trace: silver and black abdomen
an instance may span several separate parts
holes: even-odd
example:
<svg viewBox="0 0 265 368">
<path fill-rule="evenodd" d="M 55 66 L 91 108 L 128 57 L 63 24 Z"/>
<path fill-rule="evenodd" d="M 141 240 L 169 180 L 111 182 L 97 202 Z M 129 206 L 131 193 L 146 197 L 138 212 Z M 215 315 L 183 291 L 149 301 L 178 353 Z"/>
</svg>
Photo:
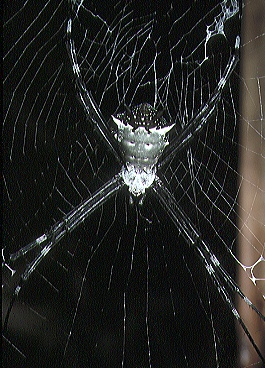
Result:
<svg viewBox="0 0 265 368">
<path fill-rule="evenodd" d="M 138 196 L 144 193 L 147 188 L 152 184 L 155 178 L 156 168 L 156 164 L 168 142 L 166 134 L 174 125 L 168 126 L 166 120 L 160 116 L 159 112 L 149 104 L 145 103 L 137 106 L 133 109 L 126 112 L 112 117 L 117 127 L 117 131 L 115 137 L 119 143 L 121 151 L 124 157 L 125 165 L 122 169 L 122 176 L 130 191 L 133 195 Z"/>
</svg>

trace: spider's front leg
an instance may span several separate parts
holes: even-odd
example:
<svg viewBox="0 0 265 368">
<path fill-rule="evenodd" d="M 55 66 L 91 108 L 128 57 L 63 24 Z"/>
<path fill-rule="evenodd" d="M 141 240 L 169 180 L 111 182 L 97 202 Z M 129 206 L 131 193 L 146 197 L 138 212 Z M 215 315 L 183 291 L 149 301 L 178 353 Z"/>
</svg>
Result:
<svg viewBox="0 0 265 368">
<path fill-rule="evenodd" d="M 76 84 L 78 91 L 79 98 L 84 108 L 87 117 L 89 121 L 92 125 L 99 138 L 102 139 L 105 145 L 110 152 L 115 156 L 119 163 L 124 162 L 121 156 L 116 142 L 110 130 L 103 117 L 97 104 L 94 100 L 91 94 L 87 89 L 81 74 L 80 67 L 79 67 L 75 45 L 72 33 L 72 19 L 70 18 L 67 25 L 67 47 Z"/>
<path fill-rule="evenodd" d="M 178 136 L 172 141 L 169 147 L 168 147 L 158 165 L 160 167 L 167 163 L 177 155 L 181 150 L 192 142 L 192 141 L 202 130 L 209 122 L 213 114 L 216 110 L 216 107 L 218 104 L 224 89 L 232 74 L 236 67 L 239 60 L 239 54 L 240 38 L 241 37 L 237 36 L 235 44 L 234 53 L 230 57 L 223 73 L 219 80 L 215 89 L 212 94 L 209 98 L 207 102 L 200 107 L 197 112 L 190 120 L 185 126 Z"/>
</svg>

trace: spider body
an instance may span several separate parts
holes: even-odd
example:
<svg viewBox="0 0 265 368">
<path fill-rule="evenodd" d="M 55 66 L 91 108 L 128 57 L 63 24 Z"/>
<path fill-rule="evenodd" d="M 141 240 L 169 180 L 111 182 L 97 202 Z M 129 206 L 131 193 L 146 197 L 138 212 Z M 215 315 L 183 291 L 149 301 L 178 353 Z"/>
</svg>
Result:
<svg viewBox="0 0 265 368">
<path fill-rule="evenodd" d="M 173 125 L 168 126 L 166 120 L 160 116 L 160 112 L 147 103 L 144 103 L 137 106 L 131 111 L 127 108 L 127 113 L 118 114 L 112 117 L 117 127 L 117 132 L 114 136 L 118 141 L 125 162 L 125 166 L 123 166 L 121 174 L 125 183 L 129 187 L 129 191 L 135 196 L 143 195 L 145 191 L 154 182 L 156 171 L 156 164 L 164 149 L 169 143 L 166 134 L 172 129 Z"/>
</svg>

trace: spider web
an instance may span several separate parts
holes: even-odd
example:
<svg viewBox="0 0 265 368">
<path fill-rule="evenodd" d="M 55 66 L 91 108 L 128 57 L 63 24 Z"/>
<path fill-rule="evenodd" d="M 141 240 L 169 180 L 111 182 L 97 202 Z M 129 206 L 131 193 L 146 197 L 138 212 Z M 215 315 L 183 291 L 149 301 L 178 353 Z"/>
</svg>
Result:
<svg viewBox="0 0 265 368">
<path fill-rule="evenodd" d="M 72 233 L 66 236 L 41 263 L 22 286 L 13 304 L 12 296 L 25 266 L 36 255 L 29 253 L 14 263 L 8 261 L 8 256 L 34 240 L 119 172 L 120 166 L 93 129 L 78 98 L 66 43 L 66 33 L 69 17 L 81 76 L 112 130 L 111 116 L 137 104 L 147 102 L 163 111 L 163 116 L 170 124 L 176 123 L 168 141 L 179 134 L 214 91 L 234 51 L 240 32 L 240 9 L 237 1 L 220 1 L 211 7 L 197 1 L 177 5 L 169 1 L 158 4 L 130 1 L 93 3 L 89 1 L 60 2 L 27 0 L 4 7 L 4 117 L 3 134 L 4 156 L 4 208 L 3 239 L 5 260 L 3 278 L 3 311 L 5 316 L 10 305 L 11 310 L 4 333 L 5 351 L 5 366 L 83 367 L 234 367 L 236 356 L 235 322 L 231 312 L 192 248 L 186 244 L 181 234 L 149 191 L 142 205 L 131 204 L 127 188 L 107 202 Z M 251 211 L 264 197 L 264 75 L 257 69 L 249 79 L 241 77 L 237 68 L 226 86 L 217 110 L 207 125 L 193 141 L 159 170 L 159 176 L 231 277 L 236 280 L 236 268 L 243 270 L 255 293 L 264 294 L 264 210 L 256 215 Z M 242 173 L 238 156 L 239 152 L 249 152 L 259 160 L 263 179 L 257 182 L 253 173 Z M 243 115 L 239 107 L 239 88 L 241 84 L 244 98 L 251 101 L 257 115 Z M 240 52 L 245 53 L 265 38 L 263 30 L 258 35 L 241 43 Z M 250 208 L 241 201 L 241 190 L 246 186 L 251 187 Z M 237 249 L 240 239 L 244 240 L 242 253 Z M 248 143 L 253 135 L 256 141 L 251 148 Z M 264 311 L 263 298 L 256 307 Z M 260 318 L 257 330 L 264 328 Z M 251 323 L 245 318 L 246 325 L 251 329 Z M 262 352 L 262 342 L 256 340 Z M 249 250 L 252 258 L 245 257 Z"/>
</svg>

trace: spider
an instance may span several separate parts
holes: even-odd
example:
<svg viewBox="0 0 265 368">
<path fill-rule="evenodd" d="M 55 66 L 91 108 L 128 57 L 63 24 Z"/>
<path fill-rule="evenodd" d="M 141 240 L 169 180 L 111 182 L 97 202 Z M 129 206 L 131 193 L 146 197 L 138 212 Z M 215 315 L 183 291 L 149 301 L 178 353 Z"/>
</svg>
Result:
<svg viewBox="0 0 265 368">
<path fill-rule="evenodd" d="M 179 135 L 169 140 L 167 135 L 174 125 L 163 118 L 163 110 L 159 110 L 145 101 L 137 106 L 125 107 L 125 112 L 111 116 L 116 127 L 111 131 L 90 92 L 86 89 L 77 60 L 76 50 L 72 35 L 72 19 L 70 18 L 67 25 L 67 43 L 70 59 L 78 90 L 78 94 L 88 117 L 98 135 L 108 150 L 117 158 L 117 166 L 121 167 L 119 173 L 106 183 L 87 199 L 66 215 L 46 232 L 29 244 L 10 255 L 10 261 L 14 261 L 34 249 L 38 249 L 38 254 L 32 262 L 28 264 L 21 277 L 21 282 L 16 288 L 14 294 L 14 301 L 19 293 L 23 283 L 27 281 L 38 265 L 47 255 L 63 238 L 67 234 L 75 229 L 96 210 L 122 188 L 127 186 L 131 200 L 143 204 L 145 196 L 152 192 L 186 241 L 199 256 L 207 271 L 233 314 L 243 328 L 262 361 L 265 361 L 255 342 L 246 327 L 223 284 L 235 292 L 265 321 L 265 318 L 239 288 L 227 273 L 198 230 L 179 206 L 174 197 L 159 176 L 159 170 L 172 159 L 177 157 L 184 148 L 188 147 L 192 140 L 201 133 L 209 122 L 224 89 L 237 64 L 240 41 L 237 37 L 233 55 L 229 59 L 227 65 L 208 101 L 201 107 L 185 126 Z M 12 307 L 11 303 L 5 320 L 6 327 Z"/>
</svg>

